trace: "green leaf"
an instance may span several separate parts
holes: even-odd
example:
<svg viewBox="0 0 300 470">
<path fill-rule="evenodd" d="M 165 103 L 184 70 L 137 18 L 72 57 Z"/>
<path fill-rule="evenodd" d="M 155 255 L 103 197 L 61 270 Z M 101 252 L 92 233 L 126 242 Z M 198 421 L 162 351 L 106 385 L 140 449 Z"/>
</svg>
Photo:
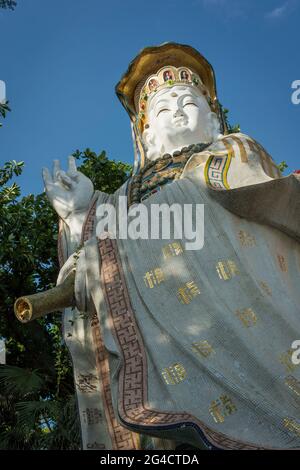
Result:
<svg viewBox="0 0 300 470">
<path fill-rule="evenodd" d="M 37 370 L 32 370 L 20 368 L 15 366 L 1 365 L 0 368 L 0 384 L 3 390 L 8 394 L 19 395 L 24 395 L 29 394 L 39 390 L 44 383 L 44 379 L 39 375 Z"/>
</svg>

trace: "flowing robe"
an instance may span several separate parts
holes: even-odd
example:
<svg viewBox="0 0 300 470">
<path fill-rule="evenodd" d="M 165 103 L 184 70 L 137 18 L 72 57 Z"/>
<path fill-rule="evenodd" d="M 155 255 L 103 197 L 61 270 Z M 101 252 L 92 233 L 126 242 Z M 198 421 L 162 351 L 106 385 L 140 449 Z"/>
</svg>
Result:
<svg viewBox="0 0 300 470">
<path fill-rule="evenodd" d="M 300 339 L 299 289 L 300 251 L 300 181 L 297 175 L 282 178 L 272 160 L 258 143 L 242 133 L 223 137 L 202 153 L 193 155 L 187 163 L 181 177 L 144 201 L 145 206 L 150 208 L 151 204 L 204 204 L 204 245 L 201 250 L 185 250 L 185 239 L 101 239 L 96 236 L 97 219 L 96 212 L 100 204 L 109 203 L 118 208 L 119 195 L 126 196 L 128 184 L 123 185 L 113 196 L 96 191 L 83 226 L 82 245 L 77 263 L 75 290 L 77 308 L 64 312 L 64 333 L 73 361 L 84 449 L 134 449 L 146 447 L 145 435 L 186 443 L 202 448 L 241 449 L 281 448 L 286 449 L 300 448 L 300 366 L 293 362 L 292 342 Z M 59 240 L 60 262 L 66 262 L 61 271 L 58 282 L 62 280 L 72 263 L 68 227 L 62 222 Z"/>
</svg>

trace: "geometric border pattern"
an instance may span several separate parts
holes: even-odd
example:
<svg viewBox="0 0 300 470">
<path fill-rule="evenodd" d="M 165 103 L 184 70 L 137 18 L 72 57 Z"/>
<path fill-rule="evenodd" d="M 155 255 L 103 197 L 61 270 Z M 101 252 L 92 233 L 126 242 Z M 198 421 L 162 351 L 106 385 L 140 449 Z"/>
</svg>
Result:
<svg viewBox="0 0 300 470">
<path fill-rule="evenodd" d="M 208 159 L 206 163 L 204 172 L 206 184 L 216 189 L 230 189 L 227 179 L 227 175 L 230 165 L 232 157 L 232 153 L 229 151 L 227 155 L 211 155 Z"/>
<path fill-rule="evenodd" d="M 95 312 L 91 319 L 91 327 L 95 353 L 96 365 L 99 376 L 99 383 L 103 400 L 103 404 L 105 411 L 106 421 L 113 446 L 113 450 L 135 450 L 140 448 L 139 441 L 139 437 L 127 429 L 120 425 L 115 416 L 112 400 L 110 381 L 109 364 L 108 355 L 102 337 L 100 324 L 97 313 Z M 81 242 L 82 244 L 90 238 L 93 234 L 98 195 L 96 192 L 91 202 L 85 221 L 83 225 Z"/>
</svg>

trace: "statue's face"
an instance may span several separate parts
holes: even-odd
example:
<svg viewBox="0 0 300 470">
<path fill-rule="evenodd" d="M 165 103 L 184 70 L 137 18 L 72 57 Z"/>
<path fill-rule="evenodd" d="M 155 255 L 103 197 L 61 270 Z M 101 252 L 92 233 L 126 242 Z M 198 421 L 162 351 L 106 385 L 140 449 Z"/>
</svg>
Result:
<svg viewBox="0 0 300 470">
<path fill-rule="evenodd" d="M 202 142 L 209 142 L 214 140 L 216 132 L 219 134 L 219 124 L 216 129 L 216 115 L 212 113 L 206 99 L 196 87 L 177 85 L 170 88 L 166 88 L 160 91 L 151 98 L 148 104 L 147 110 L 149 127 L 144 131 L 144 138 L 148 149 L 147 154 L 148 158 L 153 159 L 159 158 L 163 153 L 170 153 L 183 147 L 192 144 Z"/>
</svg>

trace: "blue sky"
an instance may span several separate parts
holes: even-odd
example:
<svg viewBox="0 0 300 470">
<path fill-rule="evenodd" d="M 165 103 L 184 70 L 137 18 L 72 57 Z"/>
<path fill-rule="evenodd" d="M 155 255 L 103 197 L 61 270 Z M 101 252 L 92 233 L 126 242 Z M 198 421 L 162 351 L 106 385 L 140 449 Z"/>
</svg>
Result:
<svg viewBox="0 0 300 470">
<path fill-rule="evenodd" d="M 114 94 L 114 87 L 132 59 L 143 47 L 169 41 L 174 41 L 192 45 L 208 58 L 215 68 L 220 101 L 230 109 L 231 123 L 239 122 L 243 131 L 261 142 L 277 162 L 286 160 L 291 171 L 300 168 L 299 147 L 300 106 L 291 103 L 291 83 L 300 78 L 299 28 L 300 18 L 300 0 L 169 0 L 148 2 L 112 0 L 106 2 L 97 0 L 19 0 L 16 11 L 0 11 L 0 79 L 5 81 L 12 110 L 0 131 L 0 163 L 12 159 L 25 160 L 24 174 L 18 179 L 24 194 L 31 192 L 40 193 L 43 189 L 41 173 L 42 166 L 50 166 L 54 157 L 63 160 L 75 150 L 88 147 L 98 152 L 105 149 L 110 158 L 131 162 L 133 157 L 129 118 Z"/>
</svg>

